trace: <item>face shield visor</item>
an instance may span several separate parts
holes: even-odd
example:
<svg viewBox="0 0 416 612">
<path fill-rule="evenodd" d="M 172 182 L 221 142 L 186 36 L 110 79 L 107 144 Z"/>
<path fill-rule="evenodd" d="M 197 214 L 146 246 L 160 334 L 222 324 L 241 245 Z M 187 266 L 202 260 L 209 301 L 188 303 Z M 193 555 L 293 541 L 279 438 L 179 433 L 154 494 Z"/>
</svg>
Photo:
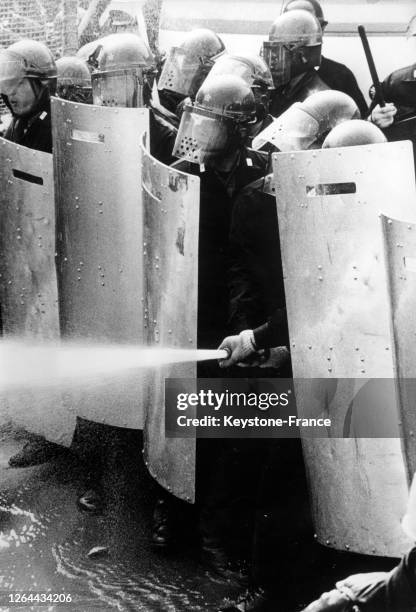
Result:
<svg viewBox="0 0 416 612">
<path fill-rule="evenodd" d="M 311 37 L 309 35 L 307 39 L 294 42 L 292 41 L 263 41 L 263 57 L 270 69 L 275 87 L 280 87 L 289 83 L 291 79 L 311 68 L 318 67 L 321 61 L 321 37 L 311 41 Z"/>
<path fill-rule="evenodd" d="M 173 156 L 183 159 L 196 164 L 204 164 L 215 158 L 227 155 L 230 150 L 238 148 L 244 138 L 242 131 L 236 121 L 230 117 L 217 114 L 207 110 L 187 105 L 184 110 L 173 150 Z"/>
<path fill-rule="evenodd" d="M 92 84 L 92 90 L 93 104 L 101 106 L 136 107 L 144 107 L 144 80 L 142 68 L 123 70 L 122 69 L 109 72 L 99 72 L 93 73 L 91 78 Z"/>
<path fill-rule="evenodd" d="M 169 55 L 166 60 L 161 73 L 158 84 L 158 89 L 172 91 L 180 95 L 194 97 L 214 64 L 213 60 L 198 58 L 190 58 L 188 54 L 180 48 L 174 46 L 171 50 Z"/>
<path fill-rule="evenodd" d="M 317 141 L 320 131 L 320 126 L 317 120 L 304 110 L 301 103 L 295 103 L 277 119 L 253 139 L 252 148 L 256 150 L 262 149 L 265 145 L 270 144 L 282 152 L 305 150 L 311 148 L 313 144 Z"/>
<path fill-rule="evenodd" d="M 6 51 L 0 52 L 0 94 L 8 96 L 19 86 L 27 75 L 24 64 L 23 59 Z"/>
</svg>

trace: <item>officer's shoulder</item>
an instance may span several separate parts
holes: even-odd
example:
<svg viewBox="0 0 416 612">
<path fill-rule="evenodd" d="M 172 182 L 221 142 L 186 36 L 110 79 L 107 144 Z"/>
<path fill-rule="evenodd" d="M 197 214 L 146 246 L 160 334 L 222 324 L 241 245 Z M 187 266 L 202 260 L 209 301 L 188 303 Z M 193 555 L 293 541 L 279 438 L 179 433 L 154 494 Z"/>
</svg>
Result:
<svg viewBox="0 0 416 612">
<path fill-rule="evenodd" d="M 415 80 L 416 74 L 416 63 L 411 64 L 411 65 L 400 68 L 396 70 L 391 73 L 386 77 L 385 82 L 394 83 L 398 83 L 402 81 L 410 79 L 411 80 Z"/>
<path fill-rule="evenodd" d="M 346 65 L 326 57 L 322 57 L 321 64 L 319 70 L 322 73 L 326 72 L 333 73 L 342 76 L 354 76 L 352 71 Z"/>
</svg>

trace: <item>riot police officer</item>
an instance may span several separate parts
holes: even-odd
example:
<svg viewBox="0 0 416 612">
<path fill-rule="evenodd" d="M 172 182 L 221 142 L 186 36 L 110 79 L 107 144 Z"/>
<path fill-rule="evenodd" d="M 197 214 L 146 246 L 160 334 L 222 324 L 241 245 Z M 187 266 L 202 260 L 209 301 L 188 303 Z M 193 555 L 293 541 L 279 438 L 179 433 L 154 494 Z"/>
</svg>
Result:
<svg viewBox="0 0 416 612">
<path fill-rule="evenodd" d="M 320 65 L 317 71 L 320 78 L 332 89 L 338 90 L 343 92 L 350 96 L 356 103 L 360 111 L 362 117 L 365 117 L 368 111 L 367 103 L 358 85 L 355 77 L 349 68 L 343 64 L 322 56 Z M 284 7 L 284 12 L 300 9 L 310 11 L 318 20 L 322 29 L 323 34 L 328 23 L 325 19 L 321 4 L 316 0 L 289 0 Z"/>
<path fill-rule="evenodd" d="M 51 121 L 50 116 L 50 95 L 55 93 L 57 76 L 56 64 L 50 51 L 44 44 L 31 40 L 22 40 L 13 44 L 0 52 L 0 92 L 3 100 L 11 112 L 12 119 L 4 135 L 6 139 L 30 148 L 45 152 L 51 153 L 52 149 Z M 40 436 L 35 436 L 26 444 L 23 449 L 9 459 L 9 466 L 14 467 L 25 467 L 45 462 L 65 452 L 64 448 L 48 441 Z"/>
<path fill-rule="evenodd" d="M 206 80 L 197 93 L 194 103 L 187 104 L 184 109 L 173 153 L 180 159 L 172 167 L 199 176 L 201 181 L 198 268 L 198 347 L 215 347 L 226 329 L 228 301 L 227 295 L 226 266 L 230 220 L 235 197 L 244 186 L 264 174 L 267 157 L 248 150 L 246 144 L 250 131 L 250 127 L 256 120 L 256 103 L 251 89 L 241 77 L 230 75 L 219 75 Z M 239 572 L 229 565 L 219 518 L 228 502 L 229 492 L 224 474 L 219 465 L 227 464 L 226 457 L 233 453 L 232 445 L 222 440 L 197 440 L 197 504 L 200 510 L 199 523 L 204 561 L 217 573 L 228 578 L 239 576 Z M 176 509 L 174 498 L 165 495 L 156 508 L 153 537 L 153 541 L 159 545 L 169 544 L 172 538 L 172 523 Z M 198 377 L 216 377 L 220 373 L 215 363 L 198 369 Z"/>
<path fill-rule="evenodd" d="M 289 354 L 289 339 L 280 248 L 279 227 L 273 185 L 268 178 L 255 181 L 243 189 L 237 198 L 233 210 L 230 237 L 230 266 L 229 273 L 230 321 L 234 334 L 225 338 L 219 347 L 228 349 L 230 357 L 220 362 L 220 367 L 227 368 L 236 364 L 245 364 L 244 377 L 251 369 L 253 375 L 259 377 L 291 377 Z M 263 441 L 261 452 L 248 452 L 247 465 L 257 465 L 252 483 L 246 478 L 247 486 L 257 503 L 257 515 L 252 539 L 251 588 L 226 609 L 232 612 L 243 610 L 258 612 L 275 609 L 272 604 L 275 597 L 283 597 L 284 585 L 288 577 L 288 563 L 280 561 L 291 557 L 297 524 L 295 498 L 307 508 L 307 494 L 300 440 L 288 440 Z M 357 133 L 359 127 L 363 132 L 362 139 L 372 143 L 375 139 L 374 133 L 383 139 L 381 131 L 369 122 L 350 118 L 359 116 L 359 111 L 354 101 L 347 95 L 336 91 L 322 91 L 311 95 L 302 103 L 294 105 L 276 121 L 276 137 L 269 142 L 288 151 L 311 147 L 313 140 L 318 147 L 331 127 L 338 125 L 338 130 L 348 125 L 347 133 Z M 263 511 L 272 488 L 266 474 L 274 469 L 280 479 L 280 496 L 286 507 L 294 506 L 284 519 L 285 530 L 280 529 L 276 544 L 272 535 L 282 522 L 273 513 L 278 514 L 281 510 L 272 513 Z M 266 354 L 271 349 L 270 353 L 275 370 L 254 367 L 261 363 L 261 353 Z M 244 459 L 238 467 L 248 474 L 249 470 L 244 468 Z M 346 139 L 338 145 L 348 144 Z M 274 554 L 278 545 L 279 555 Z"/>
<path fill-rule="evenodd" d="M 321 61 L 322 33 L 321 27 L 317 19 L 311 12 L 304 10 L 294 10 L 281 14 L 273 23 L 269 32 L 269 40 L 263 42 L 263 56 L 271 71 L 275 87 L 270 108 L 270 112 L 273 117 L 278 117 L 295 102 L 299 102 L 305 99 L 312 93 L 331 88 L 319 76 L 315 68 L 319 66 Z"/>
<path fill-rule="evenodd" d="M 203 28 L 198 28 L 187 33 L 179 46 L 172 47 L 164 63 L 158 82 L 158 91 L 162 109 L 169 111 L 169 117 L 175 127 L 178 127 L 184 102 L 187 98 L 194 99 L 196 94 L 212 67 L 215 60 L 225 53 L 225 45 L 219 36 L 211 30 Z"/>
<path fill-rule="evenodd" d="M 66 56 L 57 60 L 56 64 L 57 68 L 57 96 L 70 101 L 79 102 L 88 104 L 92 104 L 92 91 L 90 71 L 85 61 L 75 56 Z"/>
<path fill-rule="evenodd" d="M 269 109 L 272 93 L 274 89 L 273 79 L 269 68 L 263 59 L 258 55 L 244 53 L 236 55 L 230 54 L 221 55 L 216 61 L 207 78 L 207 80 L 218 75 L 234 74 L 243 78 L 252 91 L 255 98 L 256 106 L 256 121 L 252 126 L 250 132 L 251 139 L 273 122 L 273 118 L 269 113 Z"/>
<path fill-rule="evenodd" d="M 151 97 L 153 81 L 155 76 L 155 60 L 147 44 L 138 35 L 130 33 L 116 33 L 105 37 L 99 41 L 95 50 L 88 60 L 93 66 L 92 81 L 93 103 L 97 105 L 129 107 L 150 107 L 150 149 L 153 156 L 167 165 L 173 161 L 171 154 L 176 134 L 175 128 L 158 112 L 154 109 Z"/>
<path fill-rule="evenodd" d="M 7 49 L 0 52 L 0 92 L 5 103 L 12 115 L 12 120 L 5 133 L 4 138 L 25 146 L 46 152 L 52 152 L 52 147 L 50 111 L 50 95 L 55 93 L 56 88 L 57 72 L 56 65 L 51 52 L 45 45 L 37 41 L 29 40 L 21 40 L 11 45 Z"/>
</svg>

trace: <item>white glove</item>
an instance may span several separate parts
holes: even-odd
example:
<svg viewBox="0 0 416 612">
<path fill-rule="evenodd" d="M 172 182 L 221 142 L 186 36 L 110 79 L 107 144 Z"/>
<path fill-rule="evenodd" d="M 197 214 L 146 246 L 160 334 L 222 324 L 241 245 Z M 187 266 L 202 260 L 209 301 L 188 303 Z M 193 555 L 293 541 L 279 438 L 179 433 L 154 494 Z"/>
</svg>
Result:
<svg viewBox="0 0 416 612">
<path fill-rule="evenodd" d="M 381 129 L 389 127 L 393 122 L 395 116 L 397 112 L 397 109 L 393 103 L 388 103 L 383 107 L 377 105 L 373 110 L 370 115 L 369 120 Z"/>
<path fill-rule="evenodd" d="M 229 357 L 226 359 L 219 360 L 219 366 L 223 368 L 229 367 L 238 363 L 242 362 L 256 352 L 253 330 L 243 330 L 239 335 L 229 336 L 224 339 L 218 349 L 225 349 L 230 353 Z"/>
</svg>

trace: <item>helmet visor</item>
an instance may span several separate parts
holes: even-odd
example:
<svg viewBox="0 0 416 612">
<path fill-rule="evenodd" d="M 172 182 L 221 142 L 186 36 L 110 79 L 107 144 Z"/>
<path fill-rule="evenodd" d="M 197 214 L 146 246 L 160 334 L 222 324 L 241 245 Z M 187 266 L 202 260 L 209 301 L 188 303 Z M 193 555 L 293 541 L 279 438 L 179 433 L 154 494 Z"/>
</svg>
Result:
<svg viewBox="0 0 416 612">
<path fill-rule="evenodd" d="M 210 61 L 202 62 L 202 60 L 195 61 L 194 59 L 190 59 L 188 54 L 178 47 L 172 48 L 169 56 L 166 60 L 161 73 L 158 84 L 158 89 L 162 90 L 166 89 L 185 96 L 194 96 L 198 90 L 214 63 Z"/>
<path fill-rule="evenodd" d="M 107 73 L 92 73 L 92 88 L 93 104 L 101 106 L 136 107 L 143 107 L 143 82 L 141 74 L 136 71 L 125 71 L 121 70 Z"/>
<path fill-rule="evenodd" d="M 210 76 L 225 75 L 229 75 L 227 74 L 238 76 L 244 80 L 247 84 L 250 87 L 262 85 L 266 87 L 273 88 L 274 86 L 272 76 L 266 65 L 262 68 L 253 66 L 250 61 L 246 60 L 242 57 L 235 57 L 223 55 L 215 63 L 209 74 Z"/>
<path fill-rule="evenodd" d="M 205 163 L 211 159 L 217 157 L 228 149 L 232 140 L 232 136 L 236 128 L 232 119 L 218 115 L 187 105 L 182 116 L 181 121 L 173 150 L 173 156 L 186 160 L 192 163 L 201 164 Z"/>
<path fill-rule="evenodd" d="M 0 93 L 7 96 L 18 86 L 26 75 L 24 64 L 21 59 L 6 51 L 0 52 Z"/>
<path fill-rule="evenodd" d="M 273 80 L 274 85 L 276 88 L 288 83 L 291 79 L 291 53 L 289 47 L 283 43 L 264 41 L 263 44 L 263 57 L 269 67 Z"/>
</svg>

